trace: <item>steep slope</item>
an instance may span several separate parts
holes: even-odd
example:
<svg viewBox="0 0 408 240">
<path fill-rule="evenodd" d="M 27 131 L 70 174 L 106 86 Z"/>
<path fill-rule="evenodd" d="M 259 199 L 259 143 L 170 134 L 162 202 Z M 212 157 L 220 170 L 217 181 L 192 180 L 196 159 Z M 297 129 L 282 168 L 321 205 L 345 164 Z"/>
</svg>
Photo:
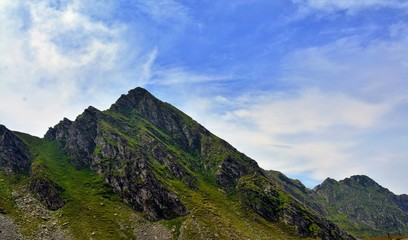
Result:
<svg viewBox="0 0 408 240">
<path fill-rule="evenodd" d="M 29 175 L 8 175 L 0 174 L 0 209 L 4 209 L 0 213 L 1 217 L 6 219 L 14 231 L 13 237 L 8 239 L 123 239 L 142 239 L 145 233 L 141 230 L 145 226 L 154 227 L 158 230 L 155 235 L 147 234 L 148 238 L 154 238 L 154 236 L 168 236 L 160 239 L 171 239 L 171 231 L 159 224 L 151 224 L 133 211 L 106 185 L 100 176 L 89 169 L 76 169 L 68 160 L 68 156 L 61 151 L 55 142 L 50 142 L 22 133 L 15 133 L 16 137 L 23 141 L 29 150 L 29 154 L 32 161 L 32 167 Z M 40 175 L 42 180 L 64 190 L 58 193 L 58 198 L 63 199 L 64 205 L 57 209 L 48 207 L 48 203 L 54 205 L 60 203 L 59 199 L 48 197 L 48 202 L 44 202 L 31 187 Z M 0 232 L 0 239 L 7 239 L 8 233 Z"/>
<path fill-rule="evenodd" d="M 27 174 L 30 168 L 31 162 L 29 156 L 27 147 L 20 139 L 16 137 L 12 131 L 8 130 L 5 126 L 0 124 L 0 172 L 5 173 L 3 174 L 9 175 L 13 173 L 22 174 Z"/>
<path fill-rule="evenodd" d="M 98 174 L 87 168 L 78 169 L 70 163 L 67 155 L 60 151 L 56 142 L 52 141 L 47 141 L 21 133 L 13 133 L 15 137 L 24 143 L 29 151 L 30 158 L 33 163 L 30 172 L 39 173 L 48 181 L 52 181 L 65 190 L 59 194 L 66 201 L 64 206 L 56 210 L 47 209 L 46 204 L 40 202 L 29 189 L 31 180 L 38 174 L 7 176 L 0 174 L 0 239 L 152 239 L 283 239 L 299 239 L 298 235 L 294 229 L 276 221 L 270 222 L 239 203 L 242 196 L 235 191 L 227 195 L 211 182 L 205 181 L 206 176 L 199 176 L 195 189 L 187 188 L 184 182 L 176 178 L 167 179 L 167 186 L 172 188 L 181 198 L 187 207 L 191 210 L 189 215 L 169 220 L 162 220 L 158 222 L 147 221 L 124 204 Z"/>
<path fill-rule="evenodd" d="M 366 236 L 387 235 L 387 233 L 398 234 L 408 234 L 408 213 L 407 209 L 408 199 L 408 195 L 396 195 L 384 188 L 367 176 L 358 175 L 339 181 L 331 179 L 326 179 L 322 184 L 317 186 L 313 191 L 313 195 L 327 211 L 326 216 L 342 227 L 350 232 L 362 237 Z"/>
<path fill-rule="evenodd" d="M 266 177 L 255 161 L 242 154 L 226 142 L 218 138 L 192 119 L 169 104 L 160 101 L 144 89 L 136 88 L 121 96 L 111 108 L 102 112 L 92 107 L 87 108 L 75 121 L 65 119 L 47 132 L 44 139 L 54 142 L 70 156 L 70 162 L 80 169 L 91 169 L 99 174 L 126 203 L 136 210 L 143 212 L 148 219 L 153 220 L 167 219 L 179 226 L 176 231 L 179 237 L 215 237 L 214 233 L 225 238 L 239 238 L 243 236 L 260 238 L 279 232 L 288 239 L 294 232 L 297 236 L 327 239 L 352 239 L 352 237 L 340 230 L 334 225 L 305 208 L 301 203 L 287 193 L 279 186 Z M 242 215 L 252 216 L 256 224 L 239 220 Z M 229 216 L 228 220 L 219 213 Z M 217 228 L 223 226 L 224 232 Z M 220 225 L 214 226 L 214 220 Z"/>
</svg>

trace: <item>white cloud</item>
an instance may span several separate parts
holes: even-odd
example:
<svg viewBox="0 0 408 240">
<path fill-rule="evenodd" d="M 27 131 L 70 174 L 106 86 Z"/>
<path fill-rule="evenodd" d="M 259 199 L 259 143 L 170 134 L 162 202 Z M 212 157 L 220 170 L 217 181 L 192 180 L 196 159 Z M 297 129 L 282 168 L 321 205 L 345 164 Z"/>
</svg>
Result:
<svg viewBox="0 0 408 240">
<path fill-rule="evenodd" d="M 290 96 L 279 99 L 274 98 L 266 102 L 258 102 L 254 105 L 247 108 L 238 109 L 230 113 L 230 118 L 234 118 L 243 119 L 247 122 L 251 122 L 257 126 L 260 130 L 274 134 L 296 134 L 308 132 L 315 133 L 336 127 L 365 128 L 372 127 L 391 107 L 385 104 L 371 104 L 340 93 L 323 93 L 317 90 L 311 90 L 305 90 L 298 96 Z"/>
<path fill-rule="evenodd" d="M 151 80 L 152 70 L 153 65 L 158 53 L 158 48 L 156 47 L 148 56 L 147 61 L 143 64 L 142 69 L 142 78 L 141 76 L 142 82 L 146 83 L 150 81 Z"/>
<path fill-rule="evenodd" d="M 385 41 L 375 40 L 367 43 L 356 38 L 344 38 L 330 44 L 319 47 L 313 47 L 300 50 L 289 55 L 284 62 L 283 66 L 285 73 L 283 81 L 287 83 L 295 84 L 301 87 L 317 87 L 325 91 L 343 91 L 353 95 L 374 101 L 399 101 L 402 99 L 406 99 L 408 86 L 406 79 L 408 72 L 408 32 L 394 29 L 404 29 L 400 24 L 398 28 L 394 26 L 390 26 L 390 31 L 395 37 Z"/>
<path fill-rule="evenodd" d="M 400 176 L 404 174 L 406 168 L 404 160 L 408 156 L 399 149 L 393 149 L 387 144 L 381 142 L 381 135 L 376 139 L 371 139 L 372 132 L 381 131 L 387 125 L 385 119 L 392 111 L 395 106 L 387 103 L 372 103 L 339 93 L 330 94 L 312 90 L 304 90 L 296 97 L 285 96 L 263 93 L 233 98 L 218 96 L 219 97 L 197 99 L 191 98 L 180 108 L 208 128 L 212 132 L 231 143 L 236 148 L 253 158 L 265 169 L 273 169 L 282 171 L 290 176 L 302 177 L 315 184 L 330 176 L 339 180 L 357 174 L 367 174 L 380 182 L 393 174 Z M 397 193 L 404 192 L 403 188 L 388 181 L 383 181 Z M 382 149 L 381 154 L 371 149 L 377 145 L 369 142 L 378 141 L 378 149 Z M 382 161 L 374 160 L 383 155 Z M 387 172 L 378 169 L 388 169 Z M 391 158 L 390 153 L 396 157 Z"/>
<path fill-rule="evenodd" d="M 65 116 L 73 118 L 81 112 L 87 105 L 95 103 L 104 94 L 94 95 L 95 89 L 102 89 L 109 86 L 109 81 L 116 81 L 116 79 L 109 79 L 103 84 L 99 83 L 98 76 L 113 74 L 123 50 L 120 45 L 123 26 L 113 24 L 108 27 L 102 23 L 92 19 L 80 11 L 80 1 L 73 1 L 67 4 L 62 8 L 56 8 L 50 5 L 48 1 L 24 2 L 2 1 L 1 10 L 1 24 L 0 45 L 1 97 L 8 100 L 0 102 L 0 114 L 2 123 L 15 130 L 26 131 L 39 136 L 45 133 L 46 129 L 56 123 Z"/>
<path fill-rule="evenodd" d="M 363 9 L 380 7 L 384 7 L 400 9 L 408 9 L 408 3 L 404 1 L 396 0 L 340 0 L 342 1 L 336 0 L 292 0 L 292 2 L 300 6 L 302 11 L 309 11 L 316 10 L 330 12 L 340 10 L 345 10 L 349 12 L 354 12 Z"/>
</svg>

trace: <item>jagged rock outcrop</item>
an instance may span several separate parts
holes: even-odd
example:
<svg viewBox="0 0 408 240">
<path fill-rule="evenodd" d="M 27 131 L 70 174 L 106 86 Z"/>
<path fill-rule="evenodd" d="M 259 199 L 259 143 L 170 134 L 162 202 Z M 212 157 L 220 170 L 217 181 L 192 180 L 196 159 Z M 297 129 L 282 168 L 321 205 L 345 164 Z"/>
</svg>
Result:
<svg viewBox="0 0 408 240">
<path fill-rule="evenodd" d="M 73 122 L 65 118 L 53 128 L 50 128 L 44 136 L 45 139 L 57 139 L 59 146 L 63 147 L 67 153 L 73 157 L 71 162 L 79 168 L 89 166 L 92 160 L 92 154 L 95 148 L 95 139 L 97 132 L 97 128 L 98 120 L 101 116 L 101 112 L 95 108 L 90 106 Z"/>
<path fill-rule="evenodd" d="M 14 133 L 8 129 L 4 125 L 0 125 L 0 171 L 8 175 L 14 173 L 18 173 L 27 174 L 29 171 L 31 163 L 29 154 L 26 144 L 17 137 L 16 137 Z"/>
<path fill-rule="evenodd" d="M 159 140 L 154 138 L 146 129 L 136 129 L 130 123 L 133 115 L 122 108 L 137 110 L 136 105 L 139 101 L 139 91 L 134 91 L 128 95 L 131 101 L 125 101 L 123 95 L 117 102 L 118 110 L 110 113 L 104 113 L 90 106 L 74 121 L 64 120 L 46 133 L 45 138 L 49 140 L 56 140 L 61 147 L 71 156 L 71 162 L 80 168 L 89 167 L 104 176 L 105 180 L 111 185 L 114 191 L 123 197 L 124 201 L 137 210 L 144 212 L 150 220 L 168 219 L 187 214 L 188 210 L 179 199 L 176 194 L 165 188 L 161 182 L 155 177 L 155 163 L 164 164 L 169 170 L 169 175 L 186 180 L 189 186 L 194 186 L 194 178 L 188 173 L 186 169 L 177 162 L 171 152 L 164 152 L 159 150 L 165 148 Z M 138 148 L 142 145 L 146 148 L 155 148 L 155 151 L 142 151 Z"/>
<path fill-rule="evenodd" d="M 50 210 L 56 210 L 64 206 L 65 205 L 65 201 L 60 195 L 64 190 L 63 188 L 53 181 L 52 180 L 41 177 L 36 177 L 31 180 L 29 187 L 30 190 L 35 196 L 41 202 Z"/>
</svg>

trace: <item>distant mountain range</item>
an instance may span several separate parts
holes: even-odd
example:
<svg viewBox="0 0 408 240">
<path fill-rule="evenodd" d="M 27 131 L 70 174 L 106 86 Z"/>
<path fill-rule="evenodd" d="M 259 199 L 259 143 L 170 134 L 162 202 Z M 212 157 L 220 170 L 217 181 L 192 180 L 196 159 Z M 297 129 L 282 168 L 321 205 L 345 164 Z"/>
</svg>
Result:
<svg viewBox="0 0 408 240">
<path fill-rule="evenodd" d="M 201 125 L 171 105 L 158 100 L 145 89 L 136 88 L 121 96 L 106 112 L 89 106 L 74 122 L 65 118 L 47 132 L 42 139 L 24 133 L 14 132 L 0 124 L 0 239 L 267 239 L 354 239 L 358 237 L 408 233 L 408 195 L 397 196 L 365 176 L 355 176 L 338 182 L 329 178 L 313 190 L 307 188 L 299 181 L 288 178 L 280 172 L 262 170 L 256 162 L 210 132 Z"/>
<path fill-rule="evenodd" d="M 325 217 L 343 229 L 357 237 L 381 236 L 402 234 L 408 235 L 408 195 L 404 194 L 400 195 L 396 195 L 381 186 L 369 177 L 362 175 L 353 176 L 340 181 L 328 178 L 321 184 L 317 186 L 312 190 L 307 188 L 299 181 L 288 178 L 282 173 L 275 171 L 266 171 L 267 176 L 285 189 L 289 193 L 305 205 L 321 215 Z"/>
</svg>

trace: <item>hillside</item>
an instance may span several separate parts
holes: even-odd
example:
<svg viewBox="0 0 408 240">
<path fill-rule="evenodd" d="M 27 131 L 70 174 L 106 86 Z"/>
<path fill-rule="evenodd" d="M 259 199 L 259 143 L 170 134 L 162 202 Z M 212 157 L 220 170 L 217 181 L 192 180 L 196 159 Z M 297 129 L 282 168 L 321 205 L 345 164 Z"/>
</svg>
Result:
<svg viewBox="0 0 408 240">
<path fill-rule="evenodd" d="M 265 171 L 266 175 L 273 181 L 280 185 L 290 194 L 311 209 L 335 223 L 343 229 L 353 234 L 354 236 L 363 238 L 368 237 L 392 235 L 408 235 L 408 196 L 404 194 L 402 195 L 395 195 L 387 189 L 381 186 L 369 177 L 361 175 L 353 176 L 340 181 L 328 178 L 321 184 L 317 186 L 313 190 L 305 187 L 302 183 L 297 180 L 291 179 L 277 171 Z"/>
<path fill-rule="evenodd" d="M 395 195 L 387 189 L 381 186 L 369 177 L 361 175 L 357 175 L 340 181 L 336 181 L 332 179 L 326 179 L 322 184 L 317 186 L 312 193 L 313 197 L 327 210 L 326 216 L 340 226 L 357 236 L 369 236 L 388 235 L 386 233 L 408 235 L 408 196 L 404 194 L 402 195 Z"/>
<path fill-rule="evenodd" d="M 143 89 L 136 88 L 123 95 L 106 112 L 89 107 L 73 121 L 65 119 L 49 130 L 42 140 L 23 133 L 15 133 L 3 128 L 15 143 L 16 151 L 29 158 L 29 171 L 14 172 L 2 170 L 0 183 L 2 216 L 13 222 L 17 233 L 23 239 L 35 239 L 39 237 L 50 239 L 82 239 L 86 238 L 105 239 L 155 239 L 286 239 L 313 238 L 318 239 L 353 239 L 353 237 L 302 204 L 282 187 L 269 179 L 255 161 L 242 154 L 225 141 L 217 137 L 186 115 L 169 104 L 162 102 Z M 10 162 L 21 162 L 20 157 L 11 159 L 0 154 L 2 166 L 10 166 Z M 2 136 L 2 144 L 9 146 L 11 142 Z"/>
</svg>

